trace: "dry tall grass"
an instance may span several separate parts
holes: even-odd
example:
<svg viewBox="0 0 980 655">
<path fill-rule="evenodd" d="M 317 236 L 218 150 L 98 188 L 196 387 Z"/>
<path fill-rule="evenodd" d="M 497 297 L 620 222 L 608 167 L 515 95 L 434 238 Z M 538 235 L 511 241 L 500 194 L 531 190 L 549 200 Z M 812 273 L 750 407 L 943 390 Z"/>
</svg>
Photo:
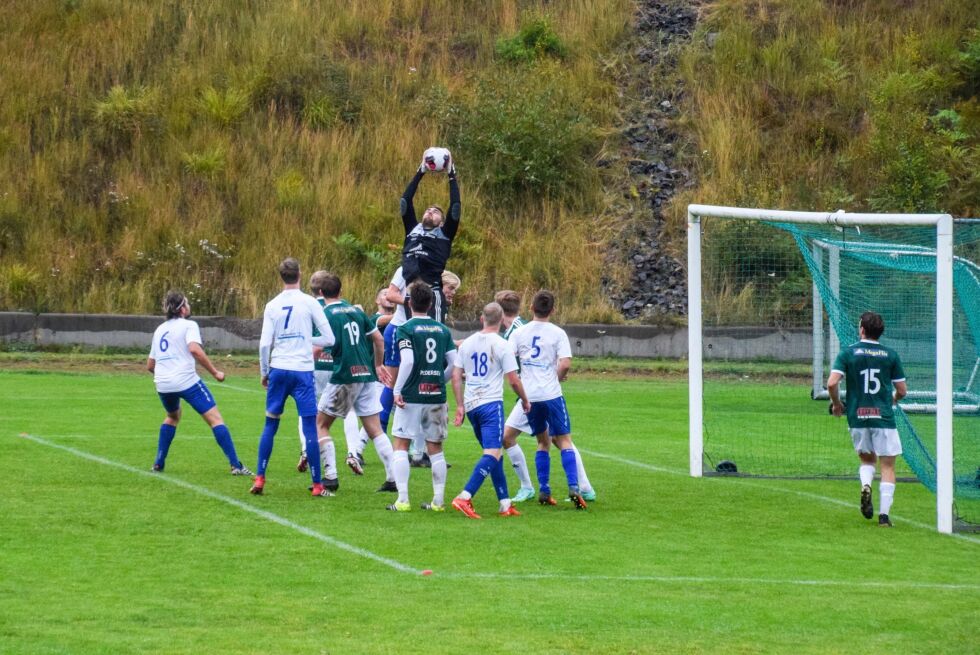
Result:
<svg viewBox="0 0 980 655">
<path fill-rule="evenodd" d="M 323 267 L 339 271 L 349 298 L 368 304 L 392 271 L 401 237 L 397 202 L 424 149 L 445 137 L 433 99 L 464 102 L 478 79 L 489 79 L 507 65 L 494 59 L 495 42 L 516 32 L 526 20 L 544 15 L 567 47 L 569 56 L 558 64 L 562 81 L 580 91 L 600 148 L 600 130 L 614 120 L 614 91 L 599 69 L 599 55 L 614 49 L 633 9 L 629 0 L 548 2 L 424 0 L 242 1 L 133 3 L 125 0 L 12 0 L 0 6 L 0 214 L 0 307 L 7 309 L 132 313 L 153 312 L 167 286 L 184 287 L 196 302 L 196 312 L 254 316 L 278 286 L 274 265 L 287 254 L 300 258 L 307 272 Z M 565 320 L 611 319 L 615 314 L 598 294 L 602 244 L 591 224 L 602 193 L 592 171 L 569 197 L 505 191 L 484 182 L 484 164 L 458 157 L 464 204 L 463 228 L 450 267 L 463 277 L 464 290 L 456 315 L 467 316 L 501 286 L 531 290 L 543 284 L 558 291 Z M 416 204 L 446 201 L 445 178 L 424 179 Z M 533 87 L 539 71 L 531 66 L 511 72 Z"/>
</svg>

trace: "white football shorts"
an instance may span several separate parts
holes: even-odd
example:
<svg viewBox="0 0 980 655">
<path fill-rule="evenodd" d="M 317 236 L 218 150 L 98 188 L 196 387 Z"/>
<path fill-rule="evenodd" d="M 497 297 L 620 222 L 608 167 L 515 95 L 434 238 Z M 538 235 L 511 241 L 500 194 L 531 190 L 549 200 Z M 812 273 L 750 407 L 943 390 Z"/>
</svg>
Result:
<svg viewBox="0 0 980 655">
<path fill-rule="evenodd" d="M 359 417 L 371 416 L 380 413 L 382 409 L 378 389 L 374 382 L 337 384 L 327 383 L 318 403 L 318 411 L 336 417 L 344 417 L 353 409 L 355 414 Z"/>
<path fill-rule="evenodd" d="M 446 404 L 420 404 L 406 403 L 405 408 L 395 406 L 393 424 L 391 432 L 393 436 L 413 440 L 417 438 L 434 443 L 441 443 L 446 440 L 448 431 Z"/>
<path fill-rule="evenodd" d="M 524 412 L 520 401 L 519 399 L 510 413 L 505 423 L 506 426 L 513 428 L 528 435 L 532 434 L 531 428 L 527 416 Z"/>
<path fill-rule="evenodd" d="M 894 428 L 850 428 L 850 432 L 856 452 L 871 453 L 881 456 L 897 456 L 903 453 L 898 431 Z"/>
<path fill-rule="evenodd" d="M 314 377 L 316 398 L 319 400 L 330 381 L 332 376 L 332 371 L 328 370 L 314 370 Z"/>
</svg>

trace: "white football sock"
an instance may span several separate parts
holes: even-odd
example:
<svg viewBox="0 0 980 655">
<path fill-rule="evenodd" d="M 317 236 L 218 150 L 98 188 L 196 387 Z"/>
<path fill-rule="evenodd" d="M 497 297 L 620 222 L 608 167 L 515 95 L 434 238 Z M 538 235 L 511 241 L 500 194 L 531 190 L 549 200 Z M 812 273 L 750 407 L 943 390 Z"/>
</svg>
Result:
<svg viewBox="0 0 980 655">
<path fill-rule="evenodd" d="M 870 486 L 873 481 L 876 466 L 868 464 L 861 464 L 859 468 L 859 476 L 862 487 L 866 485 Z"/>
<path fill-rule="evenodd" d="M 409 503 L 408 488 L 410 469 L 407 452 L 399 450 L 393 453 L 391 466 L 398 491 L 398 497 L 397 502 L 402 503 Z M 377 444 L 378 439 L 374 439 L 375 443 Z"/>
<path fill-rule="evenodd" d="M 410 450 L 411 450 L 413 458 L 417 459 L 427 452 L 425 438 L 420 436 L 413 439 Z"/>
<path fill-rule="evenodd" d="M 298 422 L 298 431 L 299 439 L 301 447 L 301 453 L 306 456 L 306 442 L 305 437 L 303 431 L 303 426 L 302 417 L 299 417 Z"/>
<path fill-rule="evenodd" d="M 499 512 L 505 512 L 510 508 L 512 503 L 510 498 L 504 498 L 499 500 Z"/>
<path fill-rule="evenodd" d="M 464 489 L 458 495 L 458 497 L 464 500 L 470 500 L 472 497 L 470 493 Z"/>
<path fill-rule="evenodd" d="M 585 492 L 591 492 L 593 489 L 586 473 L 581 456 L 573 442 L 570 447 L 575 453 L 577 468 L 578 483 L 580 491 Z"/>
<path fill-rule="evenodd" d="M 519 479 L 522 488 L 533 488 L 525 456 L 519 444 L 515 445 L 507 449 L 506 452 Z"/>
<path fill-rule="evenodd" d="M 893 501 L 896 484 L 883 482 L 879 486 L 880 501 L 879 502 L 879 512 L 882 514 L 889 514 Z"/>
<path fill-rule="evenodd" d="M 383 432 L 372 439 L 376 451 L 385 469 L 387 482 L 395 480 L 393 469 L 393 449 L 390 441 L 387 435 Z M 406 462 L 407 460 L 407 452 L 406 454 Z"/>
<path fill-rule="evenodd" d="M 363 455 L 365 449 L 367 444 L 370 439 L 365 429 L 363 427 L 359 429 L 358 435 L 357 454 Z"/>
<path fill-rule="evenodd" d="M 444 453 L 439 452 L 430 456 L 433 487 L 433 505 L 444 505 L 444 496 L 447 474 L 447 468 Z"/>
<path fill-rule="evenodd" d="M 351 411 L 344 417 L 343 424 L 344 431 L 347 449 L 348 454 L 358 454 L 358 447 L 360 440 L 357 416 Z"/>
<path fill-rule="evenodd" d="M 325 479 L 335 480 L 338 476 L 336 465 L 336 458 L 335 445 L 330 435 L 318 438 L 319 443 L 321 459 L 322 474 Z"/>
</svg>

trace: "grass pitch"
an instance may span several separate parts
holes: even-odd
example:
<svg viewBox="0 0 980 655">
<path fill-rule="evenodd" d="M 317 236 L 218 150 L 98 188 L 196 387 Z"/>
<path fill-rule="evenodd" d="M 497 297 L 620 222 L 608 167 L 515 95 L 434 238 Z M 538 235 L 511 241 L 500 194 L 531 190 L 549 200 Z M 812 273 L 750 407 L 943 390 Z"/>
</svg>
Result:
<svg viewBox="0 0 980 655">
<path fill-rule="evenodd" d="M 694 479 L 687 476 L 687 384 L 677 376 L 582 375 L 565 385 L 576 439 L 600 498 L 586 512 L 524 504 L 520 519 L 498 519 L 492 489 L 486 484 L 474 501 L 485 520 L 471 521 L 456 513 L 385 513 L 391 495 L 374 493 L 384 475 L 370 447 L 365 478 L 342 471 L 339 496 L 312 500 L 306 491 L 308 477 L 294 472 L 298 443 L 293 412 L 284 416 L 268 473 L 267 496 L 249 496 L 247 479 L 231 477 L 208 428 L 191 410 L 184 415 L 163 476 L 148 474 L 163 413 L 149 376 L 125 372 L 49 372 L 8 367 L 0 373 L 0 653 L 404 653 L 791 652 L 795 653 L 976 652 L 978 642 L 977 536 L 941 536 L 934 531 L 934 497 L 919 484 L 899 484 L 893 514 L 896 527 L 888 531 L 860 518 L 854 481 L 790 481 Z M 264 413 L 259 376 L 237 370 L 224 385 L 209 381 L 244 461 L 253 467 Z M 450 432 L 448 498 L 461 489 L 479 453 L 468 427 Z M 430 500 L 429 471 L 412 469 L 412 504 Z M 558 491 L 564 476 L 554 456 L 551 475 Z M 850 448 L 842 426 L 840 448 Z"/>
</svg>

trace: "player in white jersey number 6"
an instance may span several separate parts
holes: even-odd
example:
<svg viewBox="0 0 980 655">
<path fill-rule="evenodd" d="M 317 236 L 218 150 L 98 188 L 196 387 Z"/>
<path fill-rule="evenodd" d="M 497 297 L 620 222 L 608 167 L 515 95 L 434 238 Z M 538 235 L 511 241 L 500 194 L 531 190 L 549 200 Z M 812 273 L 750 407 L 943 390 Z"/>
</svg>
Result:
<svg viewBox="0 0 980 655">
<path fill-rule="evenodd" d="M 167 293 L 164 300 L 164 309 L 167 320 L 155 330 L 146 369 L 154 374 L 155 385 L 166 412 L 166 418 L 160 427 L 157 454 L 152 470 L 158 472 L 164 471 L 166 458 L 181 416 L 180 400 L 185 400 L 198 412 L 211 428 L 215 439 L 229 461 L 232 475 L 253 475 L 239 460 L 229 431 L 208 388 L 197 374 L 195 366 L 196 361 L 221 383 L 226 375 L 213 365 L 203 349 L 198 323 L 187 319 L 191 312 L 190 303 L 182 293 L 172 290 Z"/>
</svg>

